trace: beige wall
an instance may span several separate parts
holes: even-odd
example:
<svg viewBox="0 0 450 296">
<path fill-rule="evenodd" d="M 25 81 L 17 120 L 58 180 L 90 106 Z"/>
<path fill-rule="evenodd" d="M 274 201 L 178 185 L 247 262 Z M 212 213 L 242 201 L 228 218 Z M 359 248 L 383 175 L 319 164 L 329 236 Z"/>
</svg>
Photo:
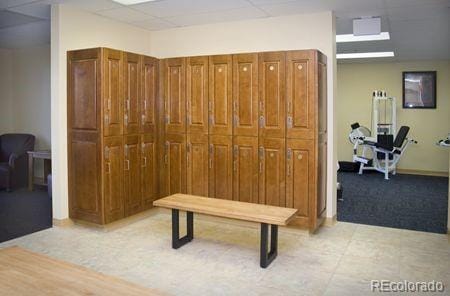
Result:
<svg viewBox="0 0 450 296">
<path fill-rule="evenodd" d="M 397 126 L 406 125 L 411 127 L 409 136 L 417 140 L 419 144 L 410 146 L 398 165 L 398 169 L 418 170 L 438 172 L 449 172 L 449 153 L 444 149 L 435 145 L 438 139 L 445 137 L 450 131 L 450 72 L 449 61 L 421 61 L 394 63 L 370 63 L 338 64 L 337 80 L 338 84 L 337 111 L 338 160 L 352 160 L 352 145 L 347 141 L 351 123 L 358 122 L 370 129 L 371 123 L 371 94 L 374 89 L 385 89 L 389 95 L 397 98 Z M 422 71 L 437 71 L 437 109 L 402 109 L 402 71 Z"/>
<path fill-rule="evenodd" d="M 0 49 L 0 134 L 1 134 L 13 131 L 12 120 L 12 61 L 12 51 L 8 49 Z"/>
<path fill-rule="evenodd" d="M 52 150 L 54 179 L 53 200 L 54 217 L 58 219 L 67 218 L 68 214 L 67 172 L 66 91 L 66 51 L 81 48 L 104 46 L 140 53 L 152 55 L 159 58 L 179 56 L 277 50 L 318 48 L 328 56 L 329 70 L 329 128 L 330 134 L 329 143 L 333 143 L 333 124 L 334 120 L 333 95 L 335 88 L 334 74 L 335 70 L 334 16 L 332 12 L 308 15 L 300 15 L 209 25 L 197 26 L 152 32 L 143 30 L 88 13 L 80 11 L 64 5 L 53 5 L 52 10 L 52 32 L 51 36 L 52 52 Z M 330 169 L 330 180 L 329 197 L 330 202 L 334 202 L 335 169 Z M 330 168 L 336 159 L 333 154 L 335 150 L 329 149 Z M 335 207 L 329 205 L 330 216 L 336 212 Z"/>
<path fill-rule="evenodd" d="M 328 141 L 329 145 L 328 156 L 328 189 L 327 216 L 332 218 L 336 213 L 335 185 L 336 181 L 336 143 L 334 139 L 334 94 L 336 89 L 335 72 L 336 68 L 335 49 L 335 31 L 334 16 L 331 12 L 284 16 L 215 24 L 202 25 L 164 30 L 151 32 L 151 54 L 159 58 L 168 57 L 219 54 L 300 49 L 318 49 L 328 56 L 328 126 L 329 136 Z"/>
</svg>

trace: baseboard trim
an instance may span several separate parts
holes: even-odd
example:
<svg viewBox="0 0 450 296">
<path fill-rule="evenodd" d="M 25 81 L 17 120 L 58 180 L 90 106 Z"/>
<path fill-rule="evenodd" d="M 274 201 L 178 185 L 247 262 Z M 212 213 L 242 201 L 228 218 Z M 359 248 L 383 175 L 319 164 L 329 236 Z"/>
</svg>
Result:
<svg viewBox="0 0 450 296">
<path fill-rule="evenodd" d="M 334 217 L 326 217 L 322 225 L 325 226 L 329 227 L 330 226 L 334 226 L 337 222 L 337 215 L 332 216 Z"/>
<path fill-rule="evenodd" d="M 74 221 L 73 220 L 69 218 L 63 219 L 55 219 L 54 217 L 53 222 L 53 226 L 64 227 L 69 227 L 74 225 Z"/>
<path fill-rule="evenodd" d="M 431 176 L 446 177 L 450 176 L 448 172 L 430 171 L 422 170 L 404 169 L 396 169 L 397 173 L 401 174 L 420 175 Z"/>
</svg>

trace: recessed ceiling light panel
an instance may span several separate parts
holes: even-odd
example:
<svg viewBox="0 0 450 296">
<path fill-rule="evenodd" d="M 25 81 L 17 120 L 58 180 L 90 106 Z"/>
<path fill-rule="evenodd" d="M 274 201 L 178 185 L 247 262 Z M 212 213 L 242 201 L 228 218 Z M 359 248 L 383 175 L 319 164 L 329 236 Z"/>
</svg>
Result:
<svg viewBox="0 0 450 296">
<path fill-rule="evenodd" d="M 352 34 L 346 34 L 336 35 L 336 42 L 338 43 L 355 42 L 368 41 L 385 40 L 389 40 L 390 36 L 389 32 L 381 32 L 380 34 L 370 35 L 362 35 L 356 36 Z"/>
<path fill-rule="evenodd" d="M 138 4 L 146 2 L 152 2 L 156 0 L 111 0 L 118 3 L 119 3 L 123 5 L 131 5 Z"/>
<path fill-rule="evenodd" d="M 345 53 L 337 54 L 336 57 L 338 59 L 349 59 L 368 58 L 375 58 L 390 57 L 394 57 L 394 52 L 392 51 L 388 51 L 390 52 L 375 52 L 355 53 Z"/>
</svg>

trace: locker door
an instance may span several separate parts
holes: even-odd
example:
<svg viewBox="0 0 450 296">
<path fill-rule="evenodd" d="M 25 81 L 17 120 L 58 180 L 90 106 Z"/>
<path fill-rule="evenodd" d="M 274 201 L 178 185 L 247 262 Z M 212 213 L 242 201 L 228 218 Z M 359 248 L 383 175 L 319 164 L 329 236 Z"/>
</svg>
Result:
<svg viewBox="0 0 450 296">
<path fill-rule="evenodd" d="M 162 184 L 162 197 L 178 193 L 186 193 L 186 135 L 178 134 L 167 134 L 165 138 L 164 151 L 164 176 Z"/>
<path fill-rule="evenodd" d="M 156 144 L 155 137 L 150 134 L 141 135 L 141 192 L 143 208 L 148 209 L 152 207 L 152 202 L 157 199 L 158 190 L 157 185 L 157 157 Z"/>
<path fill-rule="evenodd" d="M 258 164 L 259 160 L 258 155 L 258 137 L 251 137 L 233 136 L 233 155 L 234 159 L 233 166 L 233 200 L 247 202 L 258 203 Z"/>
<path fill-rule="evenodd" d="M 209 134 L 228 135 L 232 134 L 232 75 L 232 55 L 220 55 L 218 56 L 213 56 L 209 57 Z"/>
<path fill-rule="evenodd" d="M 156 100 L 158 93 L 158 60 L 152 57 L 142 56 L 141 58 L 142 62 L 141 85 L 141 97 L 140 101 L 141 117 L 141 132 L 153 134 L 156 130 Z"/>
<path fill-rule="evenodd" d="M 138 135 L 131 136 L 124 136 L 124 187 L 125 199 L 126 203 L 125 212 L 126 216 L 134 214 L 138 212 L 142 209 L 142 203 L 140 187 L 140 171 L 141 161 L 140 140 Z"/>
<path fill-rule="evenodd" d="M 233 161 L 232 156 L 232 136 L 223 136 L 215 135 L 209 137 L 209 196 L 215 198 L 227 199 L 232 200 L 232 165 Z"/>
<path fill-rule="evenodd" d="M 199 133 L 208 134 L 208 57 L 191 57 L 187 59 L 187 71 L 186 75 L 187 79 L 186 87 L 187 95 L 186 93 L 187 105 L 187 129 L 188 133 Z"/>
<path fill-rule="evenodd" d="M 166 133 L 186 133 L 186 119 L 185 82 L 185 65 L 186 63 L 184 58 L 172 58 L 164 61 L 164 91 L 165 113 Z"/>
<path fill-rule="evenodd" d="M 287 154 L 286 158 L 287 166 L 286 189 L 286 206 L 288 207 L 295 208 L 299 210 L 297 214 L 298 217 L 309 217 L 310 213 L 310 201 L 315 194 L 314 183 L 315 185 L 314 164 L 314 144 L 313 140 L 307 140 L 287 139 Z"/>
<path fill-rule="evenodd" d="M 188 134 L 187 153 L 187 193 L 190 194 L 202 196 L 208 196 L 208 161 L 209 157 L 208 148 L 208 135 L 200 134 Z"/>
<path fill-rule="evenodd" d="M 260 135 L 266 137 L 272 137 L 281 138 L 285 137 L 285 127 L 286 123 L 285 112 L 286 107 L 285 103 L 285 52 L 268 52 L 259 54 L 259 69 L 260 119 Z"/>
<path fill-rule="evenodd" d="M 104 138 L 104 157 L 103 186 L 104 198 L 105 222 L 108 223 L 120 219 L 124 217 L 124 203 L 123 180 L 123 140 L 122 135 L 118 137 L 112 137 Z"/>
<path fill-rule="evenodd" d="M 264 204 L 284 207 L 286 205 L 285 186 L 285 139 L 269 138 L 262 138 L 260 141 L 259 154 L 260 158 L 259 169 L 259 202 Z"/>
<path fill-rule="evenodd" d="M 104 136 L 115 136 L 122 135 L 123 131 L 123 101 L 122 84 L 121 82 L 123 73 L 122 68 L 122 52 L 109 49 L 103 49 L 103 63 L 104 67 L 103 80 L 104 85 L 103 88 L 104 123 Z"/>
<path fill-rule="evenodd" d="M 124 89 L 124 112 L 123 110 L 124 118 L 124 134 L 135 134 L 139 132 L 140 118 L 140 110 L 139 106 L 140 88 L 141 66 L 140 59 L 139 55 L 131 53 L 125 52 L 123 53 L 124 67 L 123 81 Z"/>
<path fill-rule="evenodd" d="M 246 136 L 258 136 L 258 58 L 258 54 L 254 53 L 255 54 L 245 54 L 233 55 L 233 110 L 234 114 L 233 123 L 233 135 Z"/>
<path fill-rule="evenodd" d="M 286 87 L 287 113 L 287 137 L 291 138 L 314 139 L 315 108 L 316 104 L 315 99 L 316 94 L 314 84 L 314 51 L 291 51 L 287 53 L 286 61 L 287 67 L 287 83 Z"/>
</svg>

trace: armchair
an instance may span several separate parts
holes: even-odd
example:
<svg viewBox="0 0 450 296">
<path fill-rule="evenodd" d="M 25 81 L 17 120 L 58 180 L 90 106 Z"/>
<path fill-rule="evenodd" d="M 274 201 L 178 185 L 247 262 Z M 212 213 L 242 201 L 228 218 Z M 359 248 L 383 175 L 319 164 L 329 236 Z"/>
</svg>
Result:
<svg viewBox="0 0 450 296">
<path fill-rule="evenodd" d="M 35 138 L 33 135 L 27 134 L 5 134 L 0 136 L 0 188 L 5 188 L 9 192 L 12 188 L 16 188 L 26 186 L 28 176 L 27 151 L 31 151 L 34 150 Z"/>
</svg>

